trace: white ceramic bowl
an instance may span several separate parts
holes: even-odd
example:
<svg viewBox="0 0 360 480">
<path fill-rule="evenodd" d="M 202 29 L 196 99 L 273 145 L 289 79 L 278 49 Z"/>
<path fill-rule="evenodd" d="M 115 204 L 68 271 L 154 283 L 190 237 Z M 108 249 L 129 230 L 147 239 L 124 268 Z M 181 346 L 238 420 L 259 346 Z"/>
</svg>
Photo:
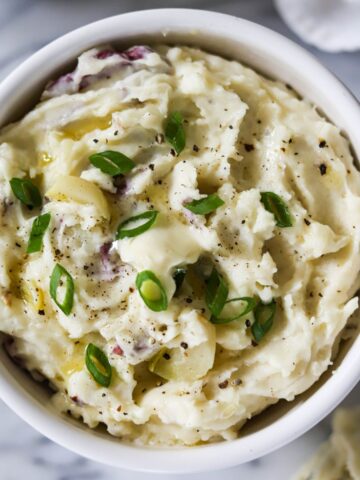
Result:
<svg viewBox="0 0 360 480">
<path fill-rule="evenodd" d="M 47 80 L 73 67 L 75 57 L 86 49 L 100 44 L 111 43 L 126 47 L 136 43 L 171 42 L 195 45 L 230 58 L 237 59 L 270 76 L 283 80 L 312 101 L 335 123 L 342 128 L 351 141 L 354 150 L 360 158 L 360 111 L 356 101 L 340 82 L 303 49 L 276 33 L 245 20 L 207 11 L 167 9 L 135 12 L 102 20 L 69 33 L 45 47 L 18 67 L 0 86 L 0 126 L 24 114 L 36 101 Z M 293 440 L 317 423 L 341 401 L 360 379 L 360 336 L 353 341 L 343 344 L 332 373 L 328 372 L 316 386 L 290 404 L 282 402 L 249 422 L 238 440 L 188 448 L 154 449 L 128 445 L 100 430 L 90 430 L 84 425 L 55 411 L 49 401 L 49 394 L 12 363 L 0 348 L 0 395 L 7 404 L 26 421 L 52 440 L 84 456 L 108 464 L 134 470 L 179 473 L 213 470 L 233 466 L 257 458 Z"/>
</svg>

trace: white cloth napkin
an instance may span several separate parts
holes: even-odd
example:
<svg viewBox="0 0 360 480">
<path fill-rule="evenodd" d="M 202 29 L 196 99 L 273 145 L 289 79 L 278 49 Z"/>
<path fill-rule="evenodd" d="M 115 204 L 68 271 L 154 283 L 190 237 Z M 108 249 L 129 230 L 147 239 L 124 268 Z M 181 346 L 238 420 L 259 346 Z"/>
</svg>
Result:
<svg viewBox="0 0 360 480">
<path fill-rule="evenodd" d="M 360 0 L 275 0 L 275 4 L 278 9 L 280 14 L 289 27 L 304 41 L 313 45 L 320 49 L 332 52 L 343 51 L 352 51 L 360 49 Z"/>
</svg>

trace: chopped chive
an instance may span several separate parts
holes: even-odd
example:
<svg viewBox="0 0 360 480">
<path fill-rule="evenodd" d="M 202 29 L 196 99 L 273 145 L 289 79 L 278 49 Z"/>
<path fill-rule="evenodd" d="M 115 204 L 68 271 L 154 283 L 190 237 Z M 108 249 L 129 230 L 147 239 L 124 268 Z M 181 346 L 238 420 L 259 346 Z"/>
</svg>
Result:
<svg viewBox="0 0 360 480">
<path fill-rule="evenodd" d="M 89 343 L 86 348 L 85 359 L 86 366 L 95 381 L 99 384 L 105 387 L 109 387 L 111 382 L 112 374 L 112 368 L 106 355 L 100 348 L 93 344 Z"/>
<path fill-rule="evenodd" d="M 205 297 L 206 303 L 209 309 L 213 316 L 218 317 L 223 309 L 228 295 L 228 288 L 222 276 L 213 267 L 211 274 L 206 283 L 206 290 Z"/>
<path fill-rule="evenodd" d="M 176 288 L 175 294 L 176 293 L 180 290 L 187 272 L 187 269 L 184 267 L 176 267 L 174 270 L 173 274 L 172 276 L 175 282 Z"/>
<path fill-rule="evenodd" d="M 155 210 L 150 210 L 142 213 L 133 217 L 129 218 L 120 224 L 117 230 L 116 239 L 122 239 L 128 237 L 134 237 L 139 235 L 143 233 L 149 229 L 154 223 L 159 212 Z M 141 224 L 141 220 L 148 220 L 142 223 Z M 134 224 L 132 228 L 128 228 L 132 225 L 130 224 Z"/>
<path fill-rule="evenodd" d="M 45 232 L 49 225 L 51 217 L 51 213 L 47 213 L 37 217 L 33 222 L 28 243 L 27 249 L 27 253 L 32 253 L 41 251 L 42 247 L 43 239 Z"/>
<path fill-rule="evenodd" d="M 180 154 L 185 147 L 186 141 L 185 136 L 185 132 L 183 126 L 183 117 L 180 112 L 174 112 L 170 114 L 165 127 L 165 137 L 167 142 L 171 144 L 178 155 Z"/>
<path fill-rule="evenodd" d="M 211 194 L 204 198 L 198 200 L 194 200 L 190 202 L 184 204 L 185 208 L 196 214 L 201 215 L 205 215 L 210 213 L 216 210 L 216 209 L 224 204 L 224 201 L 216 194 Z"/>
<path fill-rule="evenodd" d="M 17 178 L 15 177 L 10 180 L 10 185 L 13 192 L 16 197 L 29 208 L 38 207 L 42 206 L 42 200 L 41 195 L 37 186 L 32 183 L 29 179 L 23 178 Z"/>
<path fill-rule="evenodd" d="M 136 278 L 136 286 L 142 299 L 149 309 L 157 312 L 166 310 L 168 306 L 168 301 L 167 296 L 165 290 L 160 281 L 152 271 L 146 270 L 139 273 Z"/>
<path fill-rule="evenodd" d="M 276 301 L 273 299 L 270 303 L 266 304 L 262 302 L 258 303 L 254 311 L 255 322 L 253 324 L 251 328 L 253 336 L 256 342 L 260 342 L 267 332 L 271 329 L 276 310 Z"/>
<path fill-rule="evenodd" d="M 227 304 L 234 302 L 240 302 L 241 306 L 239 311 L 235 314 L 231 316 L 215 317 L 213 314 L 210 321 L 215 324 L 226 324 L 238 319 L 243 316 L 251 312 L 256 306 L 256 302 L 254 298 L 250 297 L 237 297 L 239 298 L 234 298 L 226 301 L 224 307 L 225 309 Z M 224 308 L 222 312 L 224 315 Z"/>
<path fill-rule="evenodd" d="M 135 164 L 132 160 L 125 155 L 120 152 L 109 150 L 97 153 L 90 156 L 89 160 L 92 165 L 99 169 L 104 173 L 109 175 L 114 176 L 127 173 L 134 168 Z"/>
<path fill-rule="evenodd" d="M 273 214 L 275 218 L 277 226 L 283 228 L 292 226 L 292 218 L 288 208 L 286 204 L 282 198 L 273 192 L 261 192 L 261 200 L 266 210 Z"/>
<path fill-rule="evenodd" d="M 53 270 L 50 280 L 50 294 L 52 298 L 58 307 L 63 311 L 65 315 L 70 315 L 73 305 L 74 289 L 74 283 L 72 277 L 65 268 L 60 265 L 61 264 L 56 264 Z M 58 288 L 63 285 L 64 284 L 65 288 L 65 292 L 64 296 L 62 303 L 58 298 Z"/>
</svg>

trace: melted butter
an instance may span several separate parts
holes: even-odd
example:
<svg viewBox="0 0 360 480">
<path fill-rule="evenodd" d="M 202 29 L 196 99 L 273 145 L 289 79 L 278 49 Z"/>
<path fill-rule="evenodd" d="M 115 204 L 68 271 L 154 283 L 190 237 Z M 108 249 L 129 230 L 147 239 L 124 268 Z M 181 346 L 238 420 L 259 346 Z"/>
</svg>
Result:
<svg viewBox="0 0 360 480">
<path fill-rule="evenodd" d="M 85 345 L 81 343 L 74 346 L 74 351 L 72 356 L 70 360 L 65 361 L 60 367 L 60 371 L 64 377 L 64 378 L 68 378 L 70 376 L 74 373 L 81 371 L 84 367 L 85 363 Z"/>
<path fill-rule="evenodd" d="M 44 292 L 38 285 L 35 281 L 23 281 L 21 285 L 21 295 L 22 299 L 30 305 L 35 311 L 44 310 L 45 308 L 45 299 Z"/>
<path fill-rule="evenodd" d="M 165 216 L 160 214 L 157 219 L 155 224 L 151 229 L 136 237 L 128 238 L 118 241 L 118 247 L 120 255 L 123 261 L 133 266 L 137 271 L 150 270 L 162 274 L 163 278 L 168 284 L 168 288 L 172 289 L 173 283 L 171 275 L 172 268 L 178 265 L 195 263 L 202 252 L 204 248 L 199 242 L 196 234 L 187 226 L 174 219 L 169 219 Z"/>
<path fill-rule="evenodd" d="M 111 113 L 103 117 L 82 118 L 69 123 L 63 127 L 62 126 L 61 132 L 65 138 L 69 138 L 76 141 L 81 139 L 85 135 L 95 130 L 105 130 L 112 126 L 112 115 Z"/>
<path fill-rule="evenodd" d="M 43 152 L 39 155 L 38 166 L 41 167 L 45 166 L 48 164 L 54 161 L 54 158 L 47 152 Z"/>
</svg>

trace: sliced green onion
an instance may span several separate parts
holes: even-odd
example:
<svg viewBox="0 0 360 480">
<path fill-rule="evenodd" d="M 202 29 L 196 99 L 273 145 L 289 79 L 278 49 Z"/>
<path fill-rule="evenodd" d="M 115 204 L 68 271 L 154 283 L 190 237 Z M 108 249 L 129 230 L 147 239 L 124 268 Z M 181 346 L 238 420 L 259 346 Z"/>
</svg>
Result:
<svg viewBox="0 0 360 480">
<path fill-rule="evenodd" d="M 154 223 L 159 212 L 155 210 L 149 210 L 151 211 L 146 211 L 138 215 L 132 217 L 126 220 L 119 225 L 117 232 L 116 239 L 122 239 L 128 237 L 134 237 L 147 231 Z M 144 222 L 140 222 L 143 220 L 148 220 Z M 131 224 L 133 225 L 131 229 Z"/>
<path fill-rule="evenodd" d="M 88 158 L 91 164 L 99 169 L 104 173 L 109 175 L 114 176 L 127 173 L 134 168 L 135 164 L 132 160 L 125 155 L 120 152 L 110 150 L 102 152 L 93 154 Z"/>
<path fill-rule="evenodd" d="M 276 310 L 276 303 L 274 298 L 271 303 L 266 304 L 262 302 L 257 305 L 254 311 L 255 322 L 253 324 L 251 328 L 253 336 L 256 342 L 260 342 L 266 333 L 271 329 Z"/>
<path fill-rule="evenodd" d="M 38 188 L 28 179 L 22 178 L 15 178 L 15 177 L 10 180 L 10 185 L 13 192 L 16 197 L 29 208 L 37 207 L 41 206 L 42 202 L 41 195 Z"/>
<path fill-rule="evenodd" d="M 86 366 L 95 381 L 99 384 L 105 387 L 109 387 L 111 382 L 112 374 L 112 368 L 106 355 L 100 348 L 93 344 L 89 343 L 86 348 L 85 359 Z"/>
<path fill-rule="evenodd" d="M 288 208 L 285 202 L 278 195 L 273 192 L 261 192 L 261 200 L 266 210 L 273 214 L 275 218 L 277 226 L 283 228 L 292 226 L 292 218 Z"/>
<path fill-rule="evenodd" d="M 186 141 L 185 136 L 185 132 L 183 126 L 183 118 L 180 112 L 172 112 L 169 117 L 167 123 L 165 127 L 165 137 L 167 142 L 171 144 L 178 155 L 180 154 L 185 147 Z"/>
<path fill-rule="evenodd" d="M 60 265 L 61 264 L 56 264 L 53 270 L 50 280 L 50 294 L 52 298 L 58 307 L 63 311 L 65 315 L 70 315 L 73 305 L 74 289 L 74 283 L 72 277 L 65 268 Z M 65 288 L 65 292 L 62 303 L 58 298 L 58 288 L 63 285 L 64 284 Z"/>
<path fill-rule="evenodd" d="M 168 306 L 168 302 L 167 297 L 165 290 L 160 281 L 152 271 L 146 270 L 139 273 L 136 278 L 136 286 L 142 299 L 149 309 L 157 312 L 166 310 Z"/>
<path fill-rule="evenodd" d="M 211 274 L 206 283 L 206 290 L 205 297 L 206 303 L 209 309 L 213 316 L 218 317 L 223 309 L 227 299 L 228 293 L 228 288 L 222 276 L 213 267 Z"/>
<path fill-rule="evenodd" d="M 217 194 L 211 194 L 204 198 L 198 200 L 194 200 L 188 203 L 184 204 L 185 208 L 196 214 L 200 215 L 204 215 L 208 214 L 212 212 L 225 203 Z"/>
<path fill-rule="evenodd" d="M 32 253 L 41 251 L 42 247 L 43 237 L 45 232 L 49 225 L 51 217 L 51 213 L 47 213 L 37 217 L 33 222 L 27 248 L 27 253 Z"/>
<path fill-rule="evenodd" d="M 252 311 L 256 307 L 256 302 L 254 298 L 250 297 L 237 297 L 239 298 L 234 298 L 226 301 L 222 313 L 224 316 L 224 310 L 228 304 L 235 302 L 240 302 L 241 304 L 239 311 L 233 315 L 229 316 L 216 317 L 213 315 L 210 320 L 213 324 L 224 324 L 229 323 L 236 320 Z"/>
<path fill-rule="evenodd" d="M 176 267 L 174 271 L 172 276 L 175 282 L 176 288 L 176 293 L 179 291 L 182 285 L 187 272 L 187 269 L 184 267 Z"/>
</svg>

